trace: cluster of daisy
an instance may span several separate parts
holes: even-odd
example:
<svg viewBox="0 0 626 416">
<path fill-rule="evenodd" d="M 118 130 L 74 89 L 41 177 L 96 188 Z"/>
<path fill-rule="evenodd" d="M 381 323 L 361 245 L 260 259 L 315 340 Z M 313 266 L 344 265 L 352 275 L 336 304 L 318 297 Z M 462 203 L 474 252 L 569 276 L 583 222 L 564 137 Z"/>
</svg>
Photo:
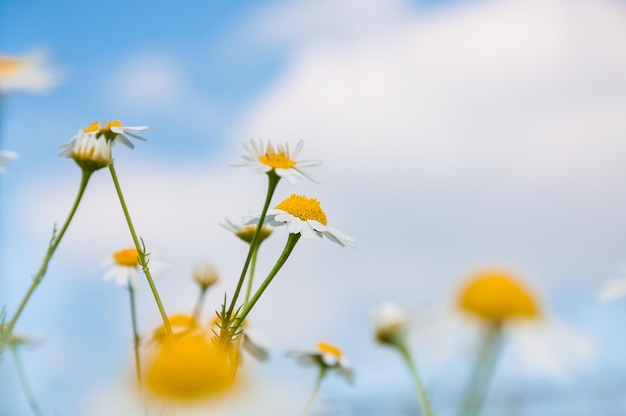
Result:
<svg viewBox="0 0 626 416">
<path fill-rule="evenodd" d="M 62 149 L 60 155 L 72 159 L 79 165 L 87 179 L 94 172 L 104 167 L 110 169 L 135 245 L 113 253 L 102 266 L 109 267 L 103 277 L 127 289 L 130 295 L 137 381 L 154 396 L 177 401 L 205 397 L 233 389 L 235 384 L 243 350 L 263 362 L 269 357 L 268 350 L 263 344 L 253 340 L 248 328 L 248 316 L 282 266 L 301 237 L 305 240 L 323 237 L 341 246 L 354 246 L 354 239 L 330 226 L 327 215 L 316 198 L 294 193 L 270 208 L 274 192 L 282 178 L 293 185 L 303 178 L 318 182 L 306 169 L 320 165 L 319 161 L 297 160 L 304 143 L 299 141 L 292 153 L 288 144 L 275 146 L 270 143 L 252 141 L 244 147 L 247 152 L 239 166 L 249 166 L 268 176 L 268 190 L 263 210 L 258 214 L 244 217 L 239 224 L 228 220 L 222 225 L 248 245 L 248 254 L 234 293 L 224 295 L 224 303 L 216 311 L 216 316 L 202 323 L 201 313 L 208 290 L 218 282 L 218 272 L 211 263 L 200 263 L 191 274 L 200 291 L 193 309 L 185 313 L 169 315 L 165 312 L 152 277 L 165 265 L 151 258 L 144 245 L 139 243 L 115 173 L 112 147 L 117 141 L 133 149 L 131 139 L 146 140 L 136 134 L 148 130 L 145 126 L 129 127 L 116 120 L 93 123 L 79 130 Z M 313 351 L 291 353 L 303 364 L 315 364 L 321 371 L 312 400 L 323 377 L 332 369 L 351 382 L 352 370 L 340 349 L 326 342 L 320 342 Z M 163 319 L 163 325 L 153 331 L 150 342 L 141 342 L 148 337 L 139 334 L 135 306 L 135 297 L 143 275 L 147 278 Z M 256 259 L 261 243 L 273 235 L 273 228 L 285 226 L 287 233 L 286 245 L 275 265 L 260 284 L 254 282 Z M 147 368 L 143 370 L 144 356 L 148 357 Z"/>
<path fill-rule="evenodd" d="M 589 340 L 568 326 L 547 321 L 537 298 L 525 285 L 517 275 L 506 269 L 494 268 L 480 271 L 471 276 L 462 286 L 455 297 L 456 301 L 451 308 L 446 308 L 447 330 L 446 339 L 428 339 L 438 345 L 442 342 L 459 349 L 464 345 L 453 334 L 463 333 L 467 323 L 479 330 L 480 342 L 477 351 L 477 356 L 466 391 L 459 406 L 459 415 L 478 415 L 485 399 L 491 378 L 500 355 L 504 338 L 521 346 L 518 351 L 527 355 L 516 358 L 525 362 L 526 367 L 536 367 L 542 374 L 559 378 L 565 375 L 564 369 L 585 364 L 593 358 L 594 348 Z M 381 344 L 397 350 L 406 362 L 414 381 L 423 414 L 432 415 L 427 393 L 419 377 L 416 365 L 412 358 L 409 336 L 411 332 L 412 320 L 408 313 L 392 303 L 385 303 L 373 313 L 375 339 Z M 567 351 L 563 351 L 562 345 L 569 347 Z"/>
</svg>

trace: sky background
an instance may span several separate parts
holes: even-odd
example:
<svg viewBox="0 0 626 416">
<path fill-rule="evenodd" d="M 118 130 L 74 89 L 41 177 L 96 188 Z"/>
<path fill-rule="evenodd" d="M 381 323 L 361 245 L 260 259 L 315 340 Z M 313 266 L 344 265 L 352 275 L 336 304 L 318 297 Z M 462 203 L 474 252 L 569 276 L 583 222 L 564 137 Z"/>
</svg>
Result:
<svg viewBox="0 0 626 416">
<path fill-rule="evenodd" d="M 295 192 L 319 198 L 332 226 L 356 238 L 357 249 L 342 248 L 326 240 L 302 241 L 250 316 L 252 328 L 270 342 L 273 360 L 261 366 L 248 359 L 251 402 L 271 414 L 296 414 L 306 402 L 316 371 L 299 367 L 283 352 L 313 347 L 319 339 L 342 346 L 357 372 L 355 387 L 331 376 L 323 386 L 314 414 L 415 414 L 417 406 L 408 377 L 397 356 L 372 342 L 371 310 L 388 300 L 402 305 L 414 316 L 413 347 L 438 414 L 451 414 L 472 362 L 475 331 L 450 312 L 460 286 L 476 269 L 496 265 L 518 272 L 542 303 L 546 319 L 541 331 L 556 327 L 572 337 L 541 336 L 564 365 L 529 358 L 528 348 L 514 340 L 527 329 L 511 330 L 484 414 L 501 415 L 592 414 L 614 415 L 626 413 L 623 316 L 626 302 L 597 303 L 597 293 L 605 281 L 618 275 L 626 259 L 626 2 L 618 0 L 329 1 L 199 2 L 4 1 L 0 2 L 0 52 L 18 55 L 41 48 L 49 53 L 49 65 L 63 74 L 58 86 L 45 95 L 3 95 L 0 131 L 0 148 L 20 152 L 10 171 L 1 177 L 2 235 L 0 301 L 11 315 L 40 264 L 53 224 L 63 222 L 78 186 L 80 171 L 73 161 L 57 158 L 57 147 L 93 121 L 117 118 L 127 125 L 148 125 L 151 129 L 132 151 L 120 145 L 114 148 L 115 165 L 137 229 L 155 259 L 169 264 L 157 281 L 168 314 L 190 312 L 198 292 L 190 276 L 197 262 L 212 261 L 221 273 L 221 283 L 209 293 L 206 317 L 217 307 L 224 292 L 232 293 L 245 253 L 245 245 L 218 225 L 225 218 L 236 219 L 260 210 L 267 180 L 249 169 L 230 167 L 243 155 L 242 142 L 262 138 L 276 143 L 306 141 L 301 158 L 322 160 L 322 166 L 311 170 L 323 183 L 280 184 L 275 203 Z M 113 251 L 132 245 L 108 172 L 97 172 L 43 282 L 17 325 L 18 332 L 43 339 L 38 345 L 20 352 L 29 380 L 45 414 L 74 415 L 134 414 L 129 391 L 133 368 L 128 293 L 103 279 L 101 265 Z M 1 415 L 29 414 L 7 356 L 1 364 Z M 147 334 L 160 323 L 159 315 L 145 283 L 138 294 L 140 329 Z M 261 250 L 258 271 L 269 270 L 282 247 L 286 231 L 278 228 Z"/>
</svg>

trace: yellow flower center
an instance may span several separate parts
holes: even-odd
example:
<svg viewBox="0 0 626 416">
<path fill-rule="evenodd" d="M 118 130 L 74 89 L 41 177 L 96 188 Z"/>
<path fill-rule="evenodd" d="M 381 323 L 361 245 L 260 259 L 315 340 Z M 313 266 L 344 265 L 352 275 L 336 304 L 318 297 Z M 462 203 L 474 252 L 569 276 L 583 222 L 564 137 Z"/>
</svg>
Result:
<svg viewBox="0 0 626 416">
<path fill-rule="evenodd" d="M 113 258 L 116 263 L 120 266 L 135 267 L 139 267 L 139 258 L 138 251 L 133 248 L 129 248 L 118 251 L 113 254 Z"/>
<path fill-rule="evenodd" d="M 290 158 L 283 154 L 279 153 L 266 153 L 259 158 L 260 162 L 274 169 L 279 168 L 285 169 L 289 168 L 293 168 L 296 164 L 296 162 L 291 160 Z"/>
<path fill-rule="evenodd" d="M 97 132 L 97 136 L 104 135 L 107 139 L 111 140 L 115 140 L 116 133 L 111 132 L 111 127 L 122 127 L 123 125 L 119 120 L 107 121 L 107 125 L 102 128 L 98 122 L 91 123 L 88 127 L 84 128 L 84 133 L 90 133 Z"/>
<path fill-rule="evenodd" d="M 15 73 L 19 71 L 23 65 L 21 61 L 12 58 L 0 56 L 0 75 L 4 75 L 11 74 Z"/>
<path fill-rule="evenodd" d="M 168 318 L 174 337 L 179 337 L 187 335 L 199 328 L 200 326 L 196 319 L 192 316 L 178 314 L 168 317 Z M 167 340 L 167 331 L 164 324 L 154 331 L 153 336 L 153 340 L 161 343 Z"/>
<path fill-rule="evenodd" d="M 240 230 L 235 232 L 235 235 L 245 242 L 250 243 L 252 242 L 255 233 L 257 228 L 256 224 L 250 225 L 245 226 Z M 272 234 L 272 229 L 268 227 L 263 226 L 260 232 L 259 239 L 259 243 L 263 241 L 267 238 Z"/>
<path fill-rule="evenodd" d="M 151 364 L 147 369 L 146 380 L 148 386 L 156 395 L 168 398 L 182 400 L 196 399 L 209 396 L 228 389 L 232 386 L 235 380 L 237 362 L 231 356 L 232 352 L 223 352 L 214 344 L 203 336 L 194 336 L 180 338 L 163 344 L 160 348 Z"/>
<path fill-rule="evenodd" d="M 463 311 L 488 323 L 499 324 L 511 319 L 524 318 L 535 319 L 540 316 L 539 306 L 531 294 L 517 280 L 514 276 L 506 271 L 495 270 L 480 273 L 471 280 L 462 291 L 459 300 L 459 306 Z"/>
<path fill-rule="evenodd" d="M 331 355 L 337 358 L 341 358 L 343 356 L 343 352 L 338 348 L 328 343 L 324 342 L 319 342 L 317 345 L 317 349 L 322 353 Z"/>
<path fill-rule="evenodd" d="M 326 226 L 327 224 L 327 216 L 321 208 L 320 203 L 316 198 L 308 198 L 301 195 L 292 194 L 291 196 L 280 203 L 276 208 L 285 211 L 294 216 L 299 218 L 304 221 L 309 220 L 315 220 Z"/>
</svg>

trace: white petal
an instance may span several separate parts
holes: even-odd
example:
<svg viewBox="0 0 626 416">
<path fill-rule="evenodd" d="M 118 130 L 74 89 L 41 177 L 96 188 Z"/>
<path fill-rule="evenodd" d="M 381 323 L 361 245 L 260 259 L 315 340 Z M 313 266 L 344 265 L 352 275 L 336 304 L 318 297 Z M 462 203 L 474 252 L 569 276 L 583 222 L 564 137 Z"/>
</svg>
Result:
<svg viewBox="0 0 626 416">
<path fill-rule="evenodd" d="M 522 369 L 534 375 L 555 378 L 553 379 L 564 381 L 570 378 L 575 370 L 589 366 L 596 358 L 596 345 L 590 337 L 577 329 L 553 319 L 540 323 L 515 324 L 511 326 L 507 332 L 511 340 L 511 354 L 515 354 L 515 360 Z"/>
<path fill-rule="evenodd" d="M 122 134 L 118 134 L 115 140 L 117 140 L 131 149 L 134 149 L 134 145 L 123 135 Z"/>
<path fill-rule="evenodd" d="M 323 224 L 316 220 L 310 220 L 312 219 L 308 220 L 307 220 L 314 230 L 319 232 L 323 232 L 327 231 L 327 227 L 323 225 Z"/>
<path fill-rule="evenodd" d="M 292 234 L 296 234 L 300 233 L 303 228 L 306 227 L 306 223 L 304 222 L 300 219 L 296 217 L 292 217 L 292 219 L 288 222 L 287 223 L 287 228 L 289 233 Z"/>
<path fill-rule="evenodd" d="M 290 159 L 294 160 L 297 159 L 298 156 L 303 147 L 304 143 L 303 139 L 302 141 L 301 139 L 297 144 L 295 149 L 293 153 L 290 158 Z"/>
<path fill-rule="evenodd" d="M 310 221 L 304 221 L 306 222 L 302 222 L 302 228 L 301 232 L 300 232 L 303 238 L 309 240 L 313 239 L 319 235 L 314 229 L 309 222 Z"/>
<path fill-rule="evenodd" d="M 598 300 L 604 302 L 611 301 L 622 297 L 626 295 L 626 278 L 616 278 L 608 281 L 604 284 L 600 291 L 598 295 Z"/>
</svg>

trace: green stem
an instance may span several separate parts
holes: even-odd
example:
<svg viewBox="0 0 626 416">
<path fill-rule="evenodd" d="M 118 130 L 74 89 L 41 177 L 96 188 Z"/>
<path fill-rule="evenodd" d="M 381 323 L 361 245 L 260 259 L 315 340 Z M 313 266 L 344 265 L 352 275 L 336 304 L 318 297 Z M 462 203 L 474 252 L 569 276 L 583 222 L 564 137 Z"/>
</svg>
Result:
<svg viewBox="0 0 626 416">
<path fill-rule="evenodd" d="M 250 267 L 250 270 L 248 278 L 247 288 L 244 302 L 244 306 L 248 303 L 250 298 L 253 281 L 258 251 L 260 244 L 254 248 L 252 255 Z"/>
<path fill-rule="evenodd" d="M 409 348 L 406 343 L 397 343 L 396 345 L 409 370 L 411 376 L 413 380 L 423 416 L 433 416 L 433 413 L 428 396 Z"/>
<path fill-rule="evenodd" d="M 279 182 L 280 178 L 273 170 L 267 173 L 268 177 L 268 188 L 265 203 L 252 240 L 250 244 L 249 250 L 237 285 L 227 313 L 226 318 L 229 322 L 244 281 L 254 252 L 260 243 L 259 239 L 268 209 L 274 192 Z"/>
<path fill-rule="evenodd" d="M 245 306 L 235 323 L 235 327 L 238 327 L 242 325 L 246 317 L 259 299 L 272 280 L 285 263 L 301 236 L 301 234 L 290 234 L 284 249 L 276 263 L 268 275 L 257 290 L 250 300 Z"/>
<path fill-rule="evenodd" d="M 32 295 L 45 276 L 49 263 L 68 227 L 71 222 L 86 189 L 89 180 L 93 171 L 83 169 L 82 172 L 81 180 L 76 198 L 67 218 L 61 229 L 57 234 L 54 230 L 47 251 L 41 265 L 37 273 L 34 277 L 30 286 L 19 305 L 14 315 L 5 328 L 8 337 L 9 336 L 26 305 Z"/>
<path fill-rule="evenodd" d="M 142 383 L 140 358 L 139 349 L 141 340 L 138 331 L 136 312 L 135 293 L 133 287 L 129 281 L 128 287 L 130 299 L 131 316 L 132 328 L 133 332 L 134 352 L 135 364 L 138 384 L 140 387 Z"/>
<path fill-rule="evenodd" d="M 196 304 L 194 309 L 193 316 L 196 321 L 199 321 L 202 307 L 204 302 L 205 297 L 208 290 L 208 287 L 204 286 L 202 286 L 200 290 L 200 293 Z"/>
<path fill-rule="evenodd" d="M 28 386 L 23 368 L 19 359 L 16 347 L 12 345 L 10 348 L 15 365 L 20 385 L 26 399 L 34 415 L 39 416 L 42 414 Z"/>
<path fill-rule="evenodd" d="M 113 163 L 110 163 L 109 168 L 112 178 L 114 184 L 133 240 L 134 244 L 139 256 L 139 259 L 142 269 L 150 287 L 160 313 L 168 336 L 172 336 L 171 326 L 164 309 L 159 295 L 149 270 L 144 249 L 140 244 L 127 208 L 116 173 Z"/>
<path fill-rule="evenodd" d="M 459 411 L 459 415 L 466 416 L 475 416 L 479 414 L 485 399 L 489 384 L 491 379 L 501 350 L 502 340 L 502 328 L 501 324 L 493 324 L 486 329 L 470 379 Z"/>
<path fill-rule="evenodd" d="M 312 393 L 303 410 L 302 415 L 302 416 L 306 416 L 318 392 L 322 382 L 326 374 L 327 368 L 324 366 L 320 366 L 320 372 L 317 379 Z"/>
<path fill-rule="evenodd" d="M 268 177 L 268 188 L 265 202 L 255 232 L 253 236 L 245 262 L 228 310 L 222 314 L 222 320 L 219 338 L 223 344 L 229 341 L 232 337 L 236 327 L 233 330 L 231 323 L 234 318 L 233 312 L 252 258 L 253 254 L 257 249 L 260 242 L 260 235 L 273 194 L 281 178 L 273 170 L 267 173 Z M 223 313 L 225 308 L 226 298 L 222 309 Z"/>
</svg>

